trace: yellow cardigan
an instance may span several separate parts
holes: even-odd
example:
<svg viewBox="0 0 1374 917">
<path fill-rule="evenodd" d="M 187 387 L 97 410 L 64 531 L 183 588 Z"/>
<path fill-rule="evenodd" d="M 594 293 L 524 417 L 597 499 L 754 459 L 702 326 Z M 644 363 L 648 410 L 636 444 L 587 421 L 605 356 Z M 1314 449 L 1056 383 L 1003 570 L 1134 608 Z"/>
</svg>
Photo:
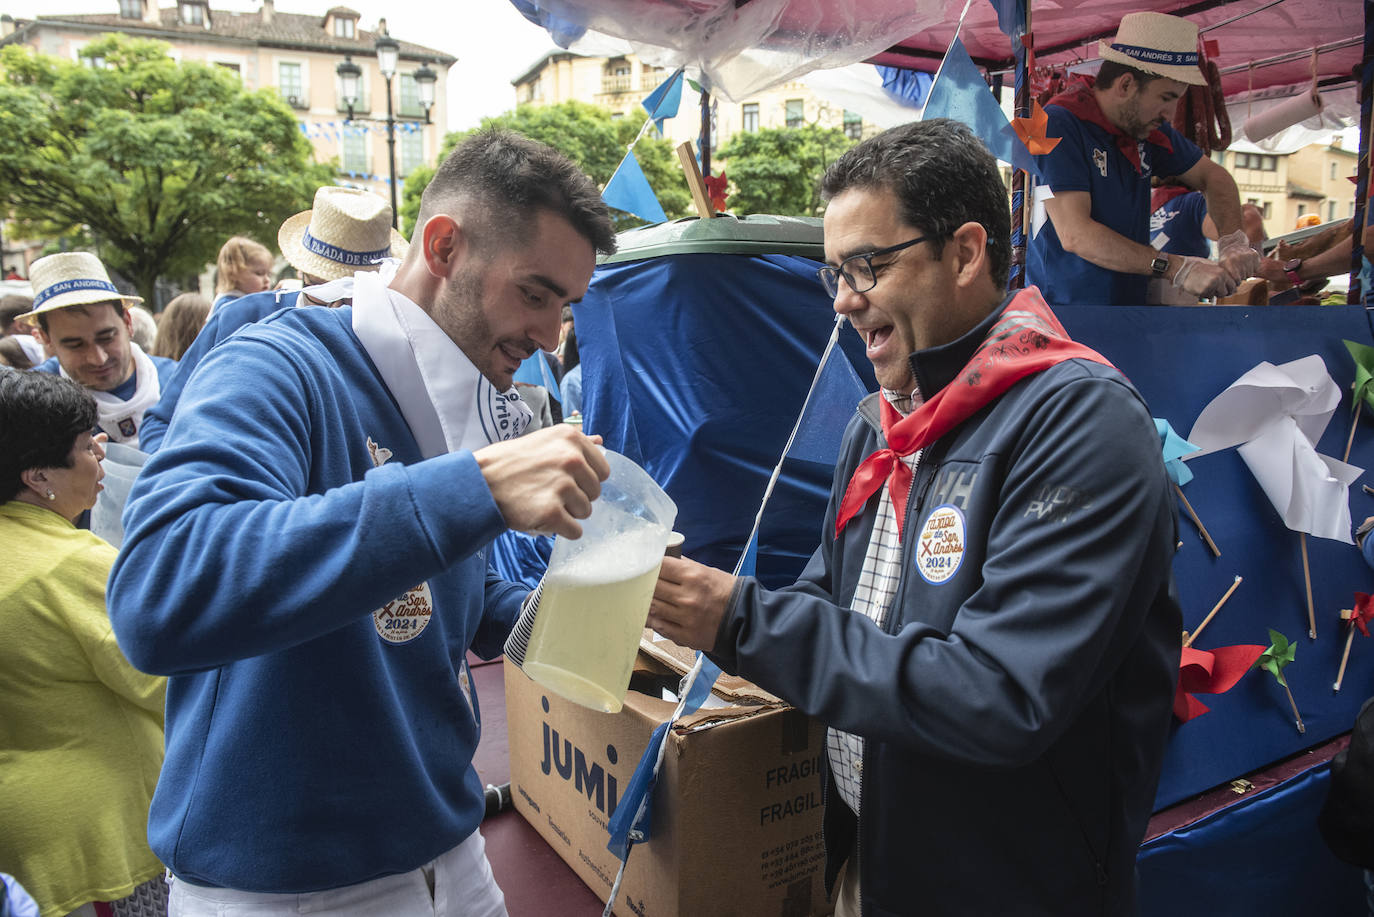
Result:
<svg viewBox="0 0 1374 917">
<path fill-rule="evenodd" d="M 147 844 L 146 818 L 163 756 L 164 679 L 136 671 L 118 649 L 105 608 L 105 583 L 117 553 L 109 544 L 44 508 L 12 500 L 0 505 L 0 736 L 0 868 L 13 874 L 40 905 L 42 917 L 66 914 L 86 902 L 117 900 L 163 870 Z"/>
</svg>

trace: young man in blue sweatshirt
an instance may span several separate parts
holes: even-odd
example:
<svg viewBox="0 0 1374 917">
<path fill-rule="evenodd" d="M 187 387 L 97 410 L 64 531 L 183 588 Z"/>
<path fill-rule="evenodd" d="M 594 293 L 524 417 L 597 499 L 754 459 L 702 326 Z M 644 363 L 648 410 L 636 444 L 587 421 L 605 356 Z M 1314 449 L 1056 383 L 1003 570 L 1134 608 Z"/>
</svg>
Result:
<svg viewBox="0 0 1374 917">
<path fill-rule="evenodd" d="M 34 327 L 35 337 L 55 355 L 34 367 L 35 371 L 67 376 L 85 387 L 98 403 L 97 427 L 112 441 L 138 448 L 145 411 L 158 401 L 162 383 L 175 367 L 174 361 L 145 354 L 132 339 L 132 317 L 125 307 L 143 302 L 140 297 L 121 294 L 111 282 L 103 264 L 88 252 L 65 252 L 44 257 L 31 264 L 30 276 L 35 296 L 32 310 L 17 319 Z"/>
<path fill-rule="evenodd" d="M 373 272 L 355 275 L 352 307 L 286 310 L 246 327 L 210 351 L 186 386 L 166 438 L 133 487 L 125 514 L 125 541 L 108 588 L 111 617 L 119 644 L 138 668 L 168 675 L 167 754 L 150 813 L 149 840 L 172 874 L 171 910 L 182 915 L 214 914 L 229 906 L 257 914 L 505 914 L 477 829 L 483 812 L 482 786 L 471 764 L 481 723 L 464 658 L 469 649 L 488 659 L 499 653 L 528 589 L 487 574 L 486 546 L 506 528 L 576 537 L 609 470 L 592 439 L 561 425 L 514 440 L 529 419 L 511 384 L 515 369 L 531 352 L 556 347 L 561 307 L 585 293 L 598 252 L 614 251 L 614 231 L 595 185 L 560 153 L 512 134 L 486 131 L 453 151 L 423 195 L 416 237 L 390 284 Z"/>
<path fill-rule="evenodd" d="M 1182 640 L 1171 569 L 1177 523 L 1151 415 L 1137 391 L 1101 356 L 1071 340 L 1034 287 L 1007 295 L 1010 214 L 996 161 L 966 127 L 940 118 L 892 129 L 847 151 L 824 176 L 825 286 L 860 336 L 883 391 L 862 400 L 845 433 L 819 547 L 796 584 L 776 591 L 685 559 L 665 558 L 649 616 L 649 626 L 677 642 L 709 651 L 722 667 L 750 679 L 829 725 L 824 781 L 827 882 L 837 888 L 836 917 L 1019 915 L 1030 917 L 1115 917 L 1135 912 L 1134 864 L 1163 761 Z"/>
</svg>

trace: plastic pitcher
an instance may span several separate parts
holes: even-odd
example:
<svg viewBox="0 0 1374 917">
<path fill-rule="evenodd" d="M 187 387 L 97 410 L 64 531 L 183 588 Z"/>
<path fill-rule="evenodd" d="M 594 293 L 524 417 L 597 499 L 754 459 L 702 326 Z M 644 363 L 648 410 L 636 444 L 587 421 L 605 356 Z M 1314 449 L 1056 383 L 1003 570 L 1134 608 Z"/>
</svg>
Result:
<svg viewBox="0 0 1374 917">
<path fill-rule="evenodd" d="M 678 508 L 646 472 L 628 458 L 605 449 L 611 471 L 577 540 L 556 537 L 540 593 L 521 668 L 536 682 L 581 705 L 605 712 L 618 712 L 622 706 L 664 553 Z"/>
</svg>

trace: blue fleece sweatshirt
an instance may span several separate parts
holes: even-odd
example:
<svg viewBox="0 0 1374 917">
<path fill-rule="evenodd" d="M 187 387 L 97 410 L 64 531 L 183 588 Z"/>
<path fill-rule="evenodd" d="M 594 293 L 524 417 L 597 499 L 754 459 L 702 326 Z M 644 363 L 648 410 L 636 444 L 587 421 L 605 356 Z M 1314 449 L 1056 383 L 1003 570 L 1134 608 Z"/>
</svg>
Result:
<svg viewBox="0 0 1374 917">
<path fill-rule="evenodd" d="M 482 819 L 482 786 L 471 764 L 480 724 L 463 659 L 468 648 L 489 659 L 499 653 L 528 589 L 488 575 L 485 548 L 505 525 L 471 453 L 459 452 L 424 460 L 398 408 L 351 328 L 351 308 L 288 310 L 247 327 L 208 354 L 182 394 L 176 423 L 133 487 L 125 514 L 125 541 L 107 590 L 110 614 L 120 646 L 140 670 L 169 675 L 166 727 L 167 754 L 150 813 L 149 838 L 154 851 L 175 874 L 194 883 L 252 891 L 296 893 L 343 886 L 416 868 L 469 836 Z M 410 590 L 410 611 L 432 609 L 431 618 L 380 611 Z"/>
<path fill-rule="evenodd" d="M 295 307 L 300 293 L 277 290 L 252 294 L 235 299 L 214 310 L 190 346 L 175 365 L 175 371 L 163 377 L 159 401 L 145 412 L 140 435 L 140 450 L 151 454 L 160 447 L 180 396 L 195 369 L 213 347 L 243 326 L 259 320 L 284 308 Z"/>
</svg>

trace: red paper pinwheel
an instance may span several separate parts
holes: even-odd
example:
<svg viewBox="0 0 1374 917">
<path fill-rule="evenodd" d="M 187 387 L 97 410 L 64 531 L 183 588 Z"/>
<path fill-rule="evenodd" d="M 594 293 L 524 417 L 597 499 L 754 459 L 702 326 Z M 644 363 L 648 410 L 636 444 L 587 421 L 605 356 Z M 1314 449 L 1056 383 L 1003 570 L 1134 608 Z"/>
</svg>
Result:
<svg viewBox="0 0 1374 917">
<path fill-rule="evenodd" d="M 724 212 L 726 208 L 728 181 L 723 170 L 719 177 L 705 176 L 704 180 L 713 209 L 718 212 Z"/>
<path fill-rule="evenodd" d="M 1180 663 L 1180 673 L 1173 706 L 1174 715 L 1183 723 L 1209 711 L 1208 707 L 1195 697 L 1195 693 L 1221 694 L 1227 691 L 1237 683 L 1264 652 L 1267 647 L 1256 645 L 1236 645 L 1205 651 L 1183 647 Z"/>
<path fill-rule="evenodd" d="M 1356 628 L 1366 637 L 1371 636 L 1368 624 L 1374 617 L 1374 596 L 1356 591 L 1354 609 L 1341 610 L 1341 619 L 1349 622 L 1347 635 L 1336 679 L 1333 685 L 1333 691 L 1339 692 L 1348 662 Z"/>
<path fill-rule="evenodd" d="M 1029 118 L 1014 118 L 1011 122 L 1013 129 L 1032 155 L 1046 154 L 1052 151 L 1060 141 L 1059 137 L 1047 138 L 1048 116 L 1038 101 L 1032 103 L 1032 112 Z"/>
</svg>

